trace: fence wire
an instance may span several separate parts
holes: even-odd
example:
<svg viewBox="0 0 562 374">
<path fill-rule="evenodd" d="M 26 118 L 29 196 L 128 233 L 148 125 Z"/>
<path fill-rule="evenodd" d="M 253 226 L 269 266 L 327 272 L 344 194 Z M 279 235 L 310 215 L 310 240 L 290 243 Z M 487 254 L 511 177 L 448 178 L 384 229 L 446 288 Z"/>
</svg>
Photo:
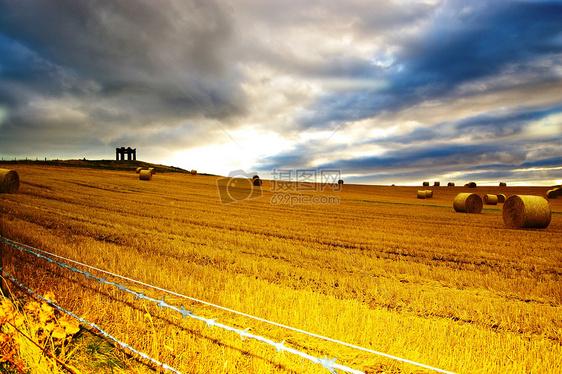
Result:
<svg viewBox="0 0 562 374">
<path fill-rule="evenodd" d="M 412 365 L 436 372 L 447 374 L 454 374 L 453 372 L 397 356 L 392 355 L 328 337 L 259 317 L 182 294 L 162 288 L 102 269 L 39 249 L 31 246 L 16 242 L 0 235 L 0 240 L 11 247 L 27 253 L 96 281 L 103 284 L 113 286 L 122 291 L 131 294 L 137 298 L 146 300 L 156 304 L 160 307 L 169 309 L 178 312 L 184 317 L 188 316 L 206 323 L 210 326 L 224 326 L 228 328 L 220 327 L 226 330 L 234 332 L 243 337 L 254 339 L 273 346 L 279 351 L 286 351 L 302 357 L 308 360 L 321 365 L 332 372 L 336 369 L 346 372 L 355 373 L 363 373 L 354 369 L 335 363 L 335 359 L 318 358 L 286 346 L 282 343 L 278 343 L 266 338 L 248 333 L 247 331 L 224 325 L 203 317 L 196 316 L 191 312 L 186 310 L 183 306 L 179 307 L 168 304 L 165 300 L 156 299 L 130 289 L 122 284 L 98 277 L 89 272 L 52 259 L 51 256 L 89 269 L 148 288 L 159 291 L 241 316 L 295 332 L 354 349 Z"/>
<path fill-rule="evenodd" d="M 20 247 L 11 243 L 12 247 L 23 251 L 63 268 L 82 275 L 99 283 L 112 286 L 123 292 L 133 295 L 135 298 L 148 301 L 156 305 L 161 308 L 172 310 L 182 315 L 182 317 L 194 319 L 205 323 L 208 327 L 215 327 L 238 334 L 242 338 L 255 340 L 269 345 L 275 348 L 277 352 L 287 352 L 322 366 L 332 373 L 336 373 L 336 369 L 346 373 L 359 374 L 364 372 L 347 366 L 336 363 L 336 359 L 324 358 L 320 358 L 306 353 L 286 345 L 284 341 L 280 342 L 276 342 L 265 337 L 251 333 L 247 330 L 241 329 L 221 323 L 213 319 L 207 318 L 197 315 L 183 306 L 179 307 L 170 304 L 162 299 L 157 299 L 131 289 L 126 286 L 103 278 L 97 277 L 91 273 L 57 261 L 24 247 Z M 175 369 L 154 359 L 142 352 L 119 340 L 103 330 L 98 326 L 48 300 L 16 280 L 13 276 L 10 275 L 5 277 L 13 282 L 18 286 L 35 297 L 47 302 L 51 305 L 64 313 L 68 314 L 99 332 L 100 334 L 155 365 L 164 369 L 176 373 L 180 372 Z"/>
<path fill-rule="evenodd" d="M 145 360 L 151 364 L 164 370 L 177 374 L 181 374 L 181 372 L 174 368 L 136 349 L 130 345 L 118 339 L 104 330 L 96 324 L 89 321 L 64 308 L 52 301 L 46 298 L 32 289 L 20 282 L 10 274 L 5 272 L 4 274 L 4 278 L 9 280 L 18 287 L 38 300 L 46 303 L 57 310 L 70 316 L 89 328 L 94 330 L 104 337 L 110 340 L 124 349 Z"/>
</svg>

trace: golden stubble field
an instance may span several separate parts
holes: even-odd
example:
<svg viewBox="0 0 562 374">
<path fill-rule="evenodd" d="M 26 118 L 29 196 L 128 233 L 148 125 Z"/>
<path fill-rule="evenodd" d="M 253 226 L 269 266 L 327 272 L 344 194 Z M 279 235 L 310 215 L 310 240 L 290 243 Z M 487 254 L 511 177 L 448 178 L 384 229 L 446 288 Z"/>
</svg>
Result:
<svg viewBox="0 0 562 374">
<path fill-rule="evenodd" d="M 295 205 L 271 204 L 270 182 L 264 181 L 263 197 L 224 206 L 218 197 L 215 177 L 180 174 L 156 174 L 151 182 L 142 182 L 134 172 L 17 165 L 22 183 L 19 194 L 0 194 L 3 236 L 111 271 L 238 310 L 359 345 L 457 372 L 560 373 L 562 345 L 562 199 L 551 200 L 552 221 L 547 230 L 506 230 L 501 217 L 501 206 L 486 206 L 481 215 L 453 213 L 452 198 L 466 188 L 433 187 L 434 199 L 416 200 L 416 187 L 392 187 L 345 185 L 342 192 L 332 193 L 340 198 L 340 204 Z M 264 345 L 174 314 L 18 252 L 12 250 L 4 265 L 24 282 L 41 292 L 52 291 L 62 305 L 89 319 L 125 341 L 184 372 L 204 373 L 213 372 L 324 372 L 323 368 Z M 246 329 L 322 357 L 337 358 L 337 362 L 370 372 L 420 372 L 418 368 L 348 349 L 179 299 L 166 296 L 168 303 L 182 305 L 198 314 Z M 482 187 L 471 192 L 544 195 L 546 188 Z M 164 295 L 133 287 L 159 299 Z M 142 366 L 132 365 L 129 370 L 144 371 Z"/>
</svg>

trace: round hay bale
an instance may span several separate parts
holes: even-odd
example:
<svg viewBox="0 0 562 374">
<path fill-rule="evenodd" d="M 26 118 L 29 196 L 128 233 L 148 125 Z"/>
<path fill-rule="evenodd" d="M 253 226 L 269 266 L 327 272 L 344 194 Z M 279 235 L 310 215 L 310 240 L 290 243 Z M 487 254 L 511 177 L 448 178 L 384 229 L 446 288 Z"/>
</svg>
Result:
<svg viewBox="0 0 562 374">
<path fill-rule="evenodd" d="M 506 199 L 506 195 L 504 194 L 497 194 L 498 203 L 504 203 Z"/>
<path fill-rule="evenodd" d="M 556 190 L 552 189 L 548 190 L 547 189 L 546 195 L 547 199 L 553 199 L 557 197 L 557 195 Z"/>
<path fill-rule="evenodd" d="M 483 206 L 482 198 L 478 194 L 472 193 L 459 193 L 454 199 L 453 203 L 453 207 L 456 212 L 471 213 L 481 213 Z"/>
<path fill-rule="evenodd" d="M 522 228 L 546 228 L 550 224 L 551 218 L 551 211 L 550 206 L 547 200 L 541 196 L 527 195 L 513 195 L 506 200 L 503 206 L 503 217 L 504 223 L 507 227 Z"/>
<path fill-rule="evenodd" d="M 0 169 L 0 193 L 15 193 L 18 191 L 20 183 L 19 176 L 17 172 L 13 170 L 4 169 Z"/>
<path fill-rule="evenodd" d="M 148 167 L 148 171 L 153 175 L 156 174 L 155 168 L 151 167 L 149 169 Z"/>
<path fill-rule="evenodd" d="M 426 197 L 426 192 L 428 191 L 424 190 L 418 190 L 417 193 L 417 198 L 420 199 L 425 199 Z"/>
<path fill-rule="evenodd" d="M 139 174 L 139 179 L 145 181 L 150 181 L 152 178 L 153 173 L 149 170 L 141 170 Z"/>
<path fill-rule="evenodd" d="M 431 190 L 425 190 L 426 196 L 426 198 L 432 198 L 433 196 L 433 191 Z"/>
<path fill-rule="evenodd" d="M 262 186 L 262 181 L 259 177 L 257 178 L 253 178 L 253 186 L 259 187 Z"/>
<path fill-rule="evenodd" d="M 447 186 L 450 187 L 454 187 L 455 185 L 456 184 L 452 182 L 448 182 Z"/>
<path fill-rule="evenodd" d="M 506 187 L 507 186 L 506 182 L 499 182 L 499 186 L 502 187 Z"/>
<path fill-rule="evenodd" d="M 488 194 L 484 195 L 484 203 L 487 205 L 497 205 L 498 201 L 498 196 L 494 194 Z"/>
<path fill-rule="evenodd" d="M 343 179 L 339 179 L 338 181 L 338 185 L 343 185 L 344 183 Z"/>
<path fill-rule="evenodd" d="M 435 181 L 434 184 L 435 187 L 439 187 L 440 186 L 440 182 L 439 181 Z"/>
<path fill-rule="evenodd" d="M 141 167 L 137 167 L 136 170 L 136 172 L 138 175 L 143 168 Z"/>
<path fill-rule="evenodd" d="M 193 168 L 190 172 L 191 175 L 196 176 L 197 174 L 197 170 L 194 169 Z"/>
<path fill-rule="evenodd" d="M 470 182 L 466 184 L 465 183 L 465 187 L 472 188 L 476 188 L 477 186 L 478 185 L 474 182 Z"/>
<path fill-rule="evenodd" d="M 428 186 L 431 184 L 427 181 L 424 181 L 422 184 L 422 186 Z"/>
</svg>

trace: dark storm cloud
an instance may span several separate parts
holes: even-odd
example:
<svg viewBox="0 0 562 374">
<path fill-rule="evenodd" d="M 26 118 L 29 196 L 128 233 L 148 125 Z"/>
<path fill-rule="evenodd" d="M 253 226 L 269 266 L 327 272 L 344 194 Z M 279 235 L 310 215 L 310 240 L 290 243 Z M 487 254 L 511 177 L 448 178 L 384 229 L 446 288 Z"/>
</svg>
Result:
<svg viewBox="0 0 562 374">
<path fill-rule="evenodd" d="M 39 127 L 47 134 L 42 143 L 33 145 L 49 149 L 49 128 L 53 125 L 54 140 L 64 138 L 73 143 L 79 140 L 72 132 L 81 133 L 82 139 L 77 146 L 98 142 L 102 134 L 106 139 L 145 127 L 177 125 L 177 121 L 194 116 L 223 119 L 241 113 L 244 107 L 244 96 L 239 87 L 238 73 L 228 62 L 228 48 L 232 30 L 228 14 L 214 3 L 205 1 L 145 1 L 125 2 L 103 1 L 0 1 L 0 106 L 7 107 L 8 115 L 3 126 L 0 146 L 7 147 L 14 141 L 29 143 L 35 136 L 30 132 Z M 79 118 L 62 118 L 42 121 L 45 111 L 39 113 L 28 106 L 32 103 L 55 101 L 84 114 Z M 66 134 L 57 132 L 69 121 L 75 123 Z"/>
<path fill-rule="evenodd" d="M 383 139 L 377 139 L 365 141 L 364 143 L 382 144 L 386 145 L 409 144 L 432 141 L 441 141 L 454 139 L 461 135 L 471 137 L 472 141 L 479 141 L 510 136 L 521 134 L 525 127 L 535 121 L 544 119 L 554 114 L 562 113 L 562 104 L 553 106 L 534 108 L 521 108 L 513 112 L 501 113 L 488 113 L 465 118 L 458 121 L 441 123 L 435 124 L 430 127 L 420 127 L 415 129 L 411 132 L 397 136 L 388 137 Z M 554 140 L 558 139 L 558 133 L 550 137 Z"/>
<path fill-rule="evenodd" d="M 559 113 L 562 113 L 562 104 L 549 107 L 531 108 L 523 108 L 511 113 L 501 114 L 485 114 L 467 118 L 459 121 L 455 125 L 456 130 L 469 130 L 492 129 L 492 132 L 497 135 L 502 135 L 506 127 L 515 127 L 519 129 L 524 125 L 530 122 L 542 119 L 551 115 Z"/>
<path fill-rule="evenodd" d="M 519 63 L 534 59 L 538 56 L 551 55 L 562 51 L 562 44 L 558 39 L 562 31 L 562 26 L 559 21 L 562 16 L 562 2 L 499 2 L 495 5 L 485 6 L 463 2 L 454 2 L 456 7 L 445 9 L 435 22 L 433 28 L 420 40 L 413 40 L 406 44 L 399 59 L 404 62 L 404 73 L 397 76 L 397 87 L 420 87 L 429 86 L 436 91 L 453 87 L 459 83 L 495 73 L 508 63 Z M 464 12 L 463 6 L 469 9 Z"/>
<path fill-rule="evenodd" d="M 538 60 L 558 57 L 562 52 L 562 3 L 557 1 L 547 2 L 525 2 L 471 3 L 451 1 L 444 6 L 435 15 L 430 27 L 411 38 L 403 40 L 398 36 L 394 41 L 399 49 L 392 65 L 385 68 L 375 66 L 362 71 L 365 79 L 378 79 L 386 81 L 386 87 L 375 89 L 325 95 L 301 120 L 303 126 L 324 126 L 329 123 L 352 121 L 369 117 L 385 111 L 395 111 L 423 101 L 439 98 L 445 95 L 451 95 L 460 84 L 491 76 L 506 70 L 515 77 L 535 68 L 532 63 Z M 553 71 L 543 71 L 541 79 L 559 79 Z"/>
<path fill-rule="evenodd" d="M 389 150 L 382 155 L 374 157 L 358 157 L 347 159 L 340 159 L 318 166 L 322 168 L 336 168 L 348 173 L 368 173 L 374 170 L 387 174 L 392 173 L 396 177 L 417 175 L 417 172 L 402 173 L 404 169 L 416 169 L 426 173 L 429 167 L 433 173 L 442 173 L 449 172 L 468 166 L 473 169 L 493 169 L 499 172 L 503 169 L 525 168 L 536 166 L 554 166 L 562 164 L 562 147 L 560 133 L 544 134 L 534 134 L 528 130 L 529 126 L 550 116 L 562 113 L 562 104 L 553 106 L 536 108 L 522 108 L 515 112 L 499 113 L 490 113 L 464 118 L 457 121 L 434 124 L 430 127 L 417 127 L 412 131 L 401 135 L 357 141 L 356 145 L 373 145 L 382 146 Z M 309 161 L 344 150 L 346 145 L 329 145 L 322 142 L 306 144 L 292 150 L 263 160 L 259 167 L 262 170 L 286 167 L 310 166 Z M 528 157 L 539 157 L 537 161 L 527 160 Z M 462 136 L 464 140 L 460 145 L 458 139 Z M 490 163 L 500 159 L 500 163 Z M 562 131 L 562 123 L 558 126 Z"/>
<path fill-rule="evenodd" d="M 395 156 L 376 158 L 367 158 L 356 160 L 348 160 L 327 165 L 322 165 L 321 168 L 334 168 L 342 170 L 342 173 L 352 175 L 345 179 L 352 183 L 394 183 L 405 180 L 410 181 L 420 181 L 429 177 L 440 178 L 447 174 L 454 173 L 454 177 L 448 177 L 447 180 L 462 183 L 473 180 L 482 181 L 496 181 L 500 179 L 522 182 L 529 180 L 533 181 L 558 179 L 562 178 L 562 157 L 535 160 L 531 162 L 517 162 L 497 163 L 493 162 L 498 156 L 498 151 L 484 147 L 477 147 L 476 151 L 469 154 L 468 158 L 463 157 L 462 161 L 454 157 L 455 154 L 464 155 L 466 150 L 456 147 L 438 147 L 434 151 L 425 150 L 413 151 L 407 156 L 420 158 L 414 161 Z M 520 154 L 522 160 L 524 155 Z M 478 151 L 483 153 L 477 154 Z"/>
<path fill-rule="evenodd" d="M 198 91 L 183 83 L 198 83 L 198 77 L 228 74 L 221 51 L 228 43 L 230 29 L 228 17 L 211 2 L 184 2 L 166 1 L 157 3 L 150 1 L 123 2 L 103 1 L 78 2 L 69 0 L 55 1 L 1 1 L 0 24 L 0 33 L 23 45 L 47 61 L 78 75 L 83 80 L 90 80 L 99 85 L 98 89 L 110 93 L 114 92 L 148 90 L 159 82 L 163 85 L 170 85 L 179 92 L 192 93 Z M 208 95 L 220 96 L 221 92 L 213 92 L 209 84 Z"/>
<path fill-rule="evenodd" d="M 431 167 L 436 168 L 440 166 L 462 165 L 496 159 L 498 153 L 502 152 L 502 148 L 495 145 L 459 145 L 437 144 L 428 147 L 408 149 L 388 152 L 383 156 L 356 158 L 329 163 L 319 166 L 322 168 L 336 168 L 352 172 L 367 171 L 377 169 L 390 169 Z"/>
<path fill-rule="evenodd" d="M 562 178 L 562 169 L 556 169 L 543 170 L 537 169 L 494 169 L 494 165 L 482 165 L 482 167 L 487 167 L 486 171 L 477 171 L 471 168 L 461 169 L 453 167 L 442 170 L 449 173 L 454 172 L 456 176 L 442 179 L 442 175 L 425 170 L 419 169 L 404 171 L 367 173 L 360 176 L 351 176 L 346 178 L 346 182 L 351 183 L 378 183 L 385 184 L 396 183 L 402 180 L 414 181 L 418 183 L 429 178 L 435 177 L 441 179 L 445 183 L 449 181 L 454 181 L 457 185 L 461 185 L 469 181 L 485 181 L 489 184 L 495 185 L 500 180 L 514 181 L 525 184 L 527 181 L 534 182 L 544 180 L 553 180 Z M 540 159 L 538 163 L 543 162 Z"/>
<path fill-rule="evenodd" d="M 496 180 L 500 179 L 524 181 L 532 180 L 533 181 L 539 180 L 558 179 L 562 178 L 562 170 L 558 169 L 550 170 L 541 170 L 532 169 L 528 170 L 517 171 L 509 170 L 490 171 L 482 172 L 469 172 L 464 175 L 464 180 Z"/>
<path fill-rule="evenodd" d="M 562 156 L 553 157 L 546 159 L 544 159 L 533 161 L 523 163 L 518 167 L 525 168 L 539 167 L 548 166 L 562 166 Z"/>
</svg>

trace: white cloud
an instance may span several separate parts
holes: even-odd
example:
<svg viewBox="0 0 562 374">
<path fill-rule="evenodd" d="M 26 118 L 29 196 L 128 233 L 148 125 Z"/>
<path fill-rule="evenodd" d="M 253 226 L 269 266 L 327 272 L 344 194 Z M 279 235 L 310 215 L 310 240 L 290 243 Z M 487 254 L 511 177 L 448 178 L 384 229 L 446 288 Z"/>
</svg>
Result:
<svg viewBox="0 0 562 374">
<path fill-rule="evenodd" d="M 535 121 L 527 125 L 525 129 L 525 136 L 531 138 L 538 138 L 559 136 L 562 135 L 562 113 L 558 113 L 546 117 L 537 121 Z"/>
<path fill-rule="evenodd" d="M 293 143 L 289 140 L 284 138 L 277 133 L 272 131 L 266 131 L 250 126 L 231 130 L 224 129 L 222 140 L 219 142 L 211 142 L 204 145 L 176 152 L 171 158 L 172 165 L 180 165 L 187 168 L 192 168 L 209 173 L 223 175 L 228 175 L 229 172 L 241 169 L 248 172 L 252 172 L 249 167 L 257 164 L 265 157 L 273 153 L 286 151 L 290 149 Z"/>
</svg>

